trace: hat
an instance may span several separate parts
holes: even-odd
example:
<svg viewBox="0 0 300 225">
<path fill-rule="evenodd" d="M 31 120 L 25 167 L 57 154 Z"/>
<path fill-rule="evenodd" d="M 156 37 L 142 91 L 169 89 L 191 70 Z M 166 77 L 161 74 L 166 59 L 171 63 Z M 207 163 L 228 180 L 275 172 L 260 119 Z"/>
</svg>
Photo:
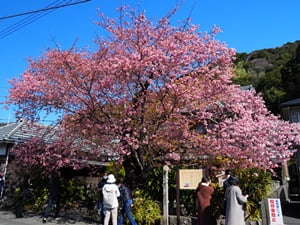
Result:
<svg viewBox="0 0 300 225">
<path fill-rule="evenodd" d="M 110 183 L 115 183 L 116 181 L 116 180 L 113 174 L 109 174 L 107 177 L 107 181 L 105 182 Z"/>
<path fill-rule="evenodd" d="M 227 169 L 225 171 L 225 175 L 232 175 L 232 174 L 231 170 Z"/>
<path fill-rule="evenodd" d="M 239 185 L 240 183 L 240 179 L 239 181 L 238 177 L 232 175 L 232 177 L 231 175 L 228 181 L 230 185 Z"/>
</svg>

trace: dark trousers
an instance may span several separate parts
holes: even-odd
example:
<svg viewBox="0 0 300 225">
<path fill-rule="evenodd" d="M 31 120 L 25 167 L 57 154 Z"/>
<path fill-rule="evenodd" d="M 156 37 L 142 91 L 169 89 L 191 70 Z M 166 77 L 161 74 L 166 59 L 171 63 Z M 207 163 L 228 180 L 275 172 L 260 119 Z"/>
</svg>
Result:
<svg viewBox="0 0 300 225">
<path fill-rule="evenodd" d="M 54 202 L 56 205 L 55 213 L 54 217 L 57 217 L 59 213 L 60 207 L 60 200 L 58 196 L 49 196 L 47 203 L 47 206 L 44 213 L 44 217 L 47 218 L 48 218 L 50 212 L 53 204 Z"/>
<path fill-rule="evenodd" d="M 120 216 L 118 220 L 118 225 L 122 225 L 123 224 L 124 216 L 126 215 L 131 224 L 132 225 L 137 225 L 137 224 L 134 218 L 131 213 L 131 207 L 132 203 L 133 203 L 131 199 L 127 201 L 124 204 L 123 208 L 121 210 Z"/>
<path fill-rule="evenodd" d="M 20 197 L 19 195 L 18 201 L 16 205 L 16 218 L 22 218 L 24 215 L 24 206 L 27 198 L 29 197 L 30 193 L 27 189 L 23 190 L 25 189 L 21 190 Z"/>
<path fill-rule="evenodd" d="M 98 202 L 98 207 L 97 208 L 100 215 L 99 215 L 101 218 L 101 222 L 103 222 L 104 221 L 105 213 L 104 213 L 103 200 L 101 197 Z"/>
</svg>

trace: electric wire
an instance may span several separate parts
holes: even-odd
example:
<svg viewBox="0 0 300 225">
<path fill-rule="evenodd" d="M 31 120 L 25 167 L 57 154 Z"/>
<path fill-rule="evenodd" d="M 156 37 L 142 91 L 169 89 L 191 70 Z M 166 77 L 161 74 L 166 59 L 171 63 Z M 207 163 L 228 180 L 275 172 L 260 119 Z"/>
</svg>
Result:
<svg viewBox="0 0 300 225">
<path fill-rule="evenodd" d="M 0 31 L 0 39 L 1 39 L 17 31 L 35 21 L 48 14 L 54 10 L 50 10 L 52 11 L 43 11 L 33 14 L 30 15 L 21 20 L 14 24 Z M 46 7 L 46 8 L 56 5 L 64 3 L 67 0 L 56 0 L 56 1 Z"/>
<path fill-rule="evenodd" d="M 17 14 L 1 17 L 0 16 L 0 20 L 8 19 L 11 18 L 25 15 L 30 14 L 36 13 L 38 12 L 45 11 L 53 9 L 55 9 L 59 8 L 73 5 L 78 4 L 89 1 L 91 0 L 81 0 L 83 1 L 78 1 L 73 3 L 69 3 L 56 6 L 51 7 L 50 8 L 51 4 L 45 8 L 40 9 L 27 12 Z"/>
<path fill-rule="evenodd" d="M 2 39 L 7 36 L 15 32 L 32 23 L 44 16 L 45 16 L 50 13 L 59 8 L 69 6 L 86 2 L 91 0 L 83 0 L 75 2 L 71 2 L 74 0 L 56 0 L 56 1 L 42 9 L 13 15 L 4 17 L 1 17 L 0 20 L 2 19 L 6 19 L 14 17 L 19 16 L 30 14 L 32 15 L 30 15 L 16 23 L 0 31 L 0 39 Z"/>
<path fill-rule="evenodd" d="M 56 0 L 56 1 L 42 9 L 17 14 L 3 17 L 0 17 L 0 20 L 8 19 L 13 17 L 22 16 L 30 14 L 32 15 L 30 15 L 16 23 L 0 31 L 0 39 L 1 39 L 15 32 L 37 20 L 55 10 L 56 9 L 64 7 L 82 3 L 90 1 L 91 0 L 83 0 L 75 2 L 72 3 L 73 0 Z M 41 120 L 41 122 L 54 122 L 54 120 Z M 8 119 L 1 118 L 2 117 L 1 115 L 0 121 L 8 121 Z M 7 89 L 7 87 L 1 86 L 0 85 L 0 89 Z M 7 98 L 7 96 L 0 96 L 0 98 Z"/>
</svg>

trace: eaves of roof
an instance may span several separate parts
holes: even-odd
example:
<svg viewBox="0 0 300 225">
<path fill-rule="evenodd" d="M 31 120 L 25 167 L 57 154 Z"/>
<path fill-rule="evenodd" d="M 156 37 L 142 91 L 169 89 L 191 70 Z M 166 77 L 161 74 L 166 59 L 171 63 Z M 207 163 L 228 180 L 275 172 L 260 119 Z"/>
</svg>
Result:
<svg viewBox="0 0 300 225">
<path fill-rule="evenodd" d="M 281 108 L 295 106 L 300 106 L 300 98 L 296 98 L 298 99 L 294 99 L 286 102 L 281 103 L 280 106 Z"/>
<path fill-rule="evenodd" d="M 4 126 L 0 126 L 0 143 L 13 143 L 11 144 L 21 143 L 29 140 L 35 137 L 43 137 L 44 141 L 49 143 L 54 141 L 58 138 L 56 135 L 56 129 L 50 126 L 46 126 L 41 124 L 34 124 L 34 127 L 30 122 L 24 121 L 20 121 L 15 123 L 11 123 Z M 106 156 L 108 161 L 114 160 L 118 159 L 119 156 L 110 149 L 103 146 L 97 146 L 102 155 Z M 94 143 L 88 143 L 82 147 L 82 151 L 88 151 L 95 147 Z M 79 138 L 73 143 L 85 141 Z M 114 140 L 114 143 L 118 143 L 118 140 Z"/>
<path fill-rule="evenodd" d="M 32 126 L 26 121 L 19 121 L 15 123 L 11 123 L 0 127 L 0 142 L 11 143 L 19 143 L 27 141 L 41 133 L 38 129 L 42 128 L 47 128 L 44 126 L 39 124 L 39 128 L 36 126 Z"/>
</svg>

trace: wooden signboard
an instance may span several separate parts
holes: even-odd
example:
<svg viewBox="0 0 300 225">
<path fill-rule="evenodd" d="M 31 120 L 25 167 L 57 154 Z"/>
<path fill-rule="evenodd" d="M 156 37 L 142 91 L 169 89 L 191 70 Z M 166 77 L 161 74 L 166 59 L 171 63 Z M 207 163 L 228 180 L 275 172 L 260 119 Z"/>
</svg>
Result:
<svg viewBox="0 0 300 225">
<path fill-rule="evenodd" d="M 204 175 L 204 170 L 202 169 L 180 169 L 179 172 L 179 189 L 196 189 L 199 183 Z"/>
</svg>

